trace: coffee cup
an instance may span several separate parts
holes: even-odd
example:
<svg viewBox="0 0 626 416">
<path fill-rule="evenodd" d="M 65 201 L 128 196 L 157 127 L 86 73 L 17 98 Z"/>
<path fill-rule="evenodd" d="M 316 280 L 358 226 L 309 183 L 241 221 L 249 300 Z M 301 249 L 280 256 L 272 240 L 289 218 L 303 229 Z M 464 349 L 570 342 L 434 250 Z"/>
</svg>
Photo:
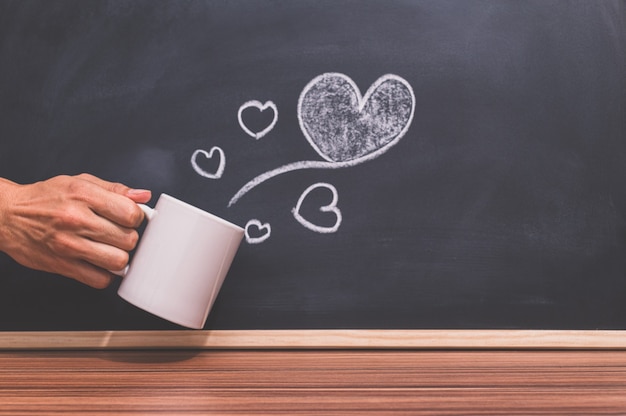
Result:
<svg viewBox="0 0 626 416">
<path fill-rule="evenodd" d="M 155 315 L 185 327 L 197 329 L 203 328 L 210 310 L 217 296 L 245 232 L 241 227 L 166 194 L 161 194 L 154 208 L 139 204 L 148 220 L 131 262 L 124 270 L 116 273 L 124 277 L 118 291 L 118 295 L 130 303 Z"/>
</svg>

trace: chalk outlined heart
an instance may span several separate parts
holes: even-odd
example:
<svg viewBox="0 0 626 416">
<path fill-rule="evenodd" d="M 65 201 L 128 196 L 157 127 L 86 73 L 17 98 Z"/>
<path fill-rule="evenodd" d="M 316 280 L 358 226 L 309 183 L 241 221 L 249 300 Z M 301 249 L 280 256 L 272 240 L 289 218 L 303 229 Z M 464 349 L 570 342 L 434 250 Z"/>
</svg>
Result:
<svg viewBox="0 0 626 416">
<path fill-rule="evenodd" d="M 259 244 L 263 242 L 269 238 L 271 234 L 271 225 L 268 223 L 263 223 L 257 219 L 252 219 L 247 222 L 245 229 L 245 236 L 247 243 L 252 244 Z M 250 227 L 255 227 L 261 234 L 254 237 L 250 235 Z"/>
<path fill-rule="evenodd" d="M 307 140 L 319 155 L 330 162 L 355 164 L 379 156 L 400 140 L 408 130 L 412 122 L 415 106 L 415 96 L 411 86 L 407 81 L 397 75 L 387 74 L 374 81 L 363 97 L 352 79 L 342 73 L 325 73 L 311 80 L 301 93 L 298 103 L 298 117 L 301 129 Z"/>
<path fill-rule="evenodd" d="M 252 100 L 245 103 L 239 108 L 238 113 L 238 119 L 240 126 L 246 133 L 257 140 L 261 138 L 271 131 L 277 123 L 278 119 L 278 110 L 275 104 L 271 101 L 266 101 L 264 104 L 257 100 Z M 262 130 L 258 132 L 251 131 L 245 124 L 242 117 L 243 112 L 249 108 L 256 108 L 262 112 L 269 108 L 273 110 L 273 118 L 269 125 Z"/>
<path fill-rule="evenodd" d="M 297 221 L 306 228 L 319 233 L 333 233 L 337 231 L 341 224 L 342 220 L 341 210 L 337 207 L 338 195 L 336 188 L 332 185 L 327 183 L 315 183 L 307 188 L 301 195 L 296 205 L 292 210 L 292 214 Z M 317 188 L 325 188 L 331 191 L 332 198 L 330 203 L 321 207 L 318 209 L 322 212 L 334 213 L 336 217 L 336 221 L 334 225 L 330 227 L 317 225 L 304 218 L 300 213 L 301 208 L 303 203 L 311 192 Z"/>
<path fill-rule="evenodd" d="M 217 146 L 213 146 L 209 152 L 202 149 L 199 149 L 194 152 L 191 157 L 191 162 L 192 166 L 196 172 L 201 176 L 212 179 L 218 179 L 222 177 L 225 167 L 225 155 L 222 149 Z M 199 165 L 197 159 L 200 154 L 205 158 L 209 160 L 213 158 L 216 151 L 219 156 L 219 162 L 215 171 L 212 173 L 205 170 Z"/>
</svg>

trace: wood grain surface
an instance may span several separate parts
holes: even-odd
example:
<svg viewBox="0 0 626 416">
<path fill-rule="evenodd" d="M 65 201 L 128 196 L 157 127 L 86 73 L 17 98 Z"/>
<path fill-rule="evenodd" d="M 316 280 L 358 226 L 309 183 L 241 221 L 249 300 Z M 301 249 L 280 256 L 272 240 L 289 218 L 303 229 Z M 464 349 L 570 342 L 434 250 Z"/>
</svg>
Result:
<svg viewBox="0 0 626 416">
<path fill-rule="evenodd" d="M 626 414 L 626 351 L 592 351 L 490 350 L 476 351 L 354 350 L 171 350 L 93 351 L 7 351 L 0 353 L 0 415 L 24 415 L 87 414 L 93 415 L 196 414 L 263 414 L 274 415 L 327 414 L 350 415 L 379 414 L 416 415 L 498 415 L 564 414 L 569 415 Z"/>
</svg>

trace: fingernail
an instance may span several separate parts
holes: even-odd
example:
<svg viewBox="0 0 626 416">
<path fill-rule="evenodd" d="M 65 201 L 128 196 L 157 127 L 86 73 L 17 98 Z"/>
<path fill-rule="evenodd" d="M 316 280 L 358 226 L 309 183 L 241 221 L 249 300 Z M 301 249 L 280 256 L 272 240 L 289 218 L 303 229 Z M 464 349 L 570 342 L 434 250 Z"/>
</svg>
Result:
<svg viewBox="0 0 626 416">
<path fill-rule="evenodd" d="M 151 191 L 150 190 L 140 189 L 130 189 L 128 192 L 129 195 L 138 195 L 147 193 L 151 193 Z"/>
</svg>

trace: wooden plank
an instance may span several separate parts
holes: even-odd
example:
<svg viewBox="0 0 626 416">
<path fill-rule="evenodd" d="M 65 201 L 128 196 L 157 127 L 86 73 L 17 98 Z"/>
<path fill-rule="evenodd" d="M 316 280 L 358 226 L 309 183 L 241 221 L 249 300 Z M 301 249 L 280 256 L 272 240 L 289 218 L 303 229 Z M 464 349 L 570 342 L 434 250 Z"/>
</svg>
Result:
<svg viewBox="0 0 626 416">
<path fill-rule="evenodd" d="M 342 415 L 386 414 L 399 415 L 517 415 L 540 414 L 593 415 L 626 413 L 626 351 L 496 351 L 334 350 L 291 350 L 127 351 L 5 351 L 0 354 L 0 415 L 82 414 L 99 415 L 180 414 L 284 414 L 295 415 L 320 413 Z"/>
<path fill-rule="evenodd" d="M 130 349 L 135 348 L 218 349 L 270 349 L 274 348 L 325 349 L 351 348 L 356 349 L 563 349 L 626 349 L 626 331 L 503 330 L 224 330 L 208 331 L 181 330 L 177 331 L 69 331 L 47 332 L 0 332 L 0 350 L 33 349 Z"/>
</svg>

